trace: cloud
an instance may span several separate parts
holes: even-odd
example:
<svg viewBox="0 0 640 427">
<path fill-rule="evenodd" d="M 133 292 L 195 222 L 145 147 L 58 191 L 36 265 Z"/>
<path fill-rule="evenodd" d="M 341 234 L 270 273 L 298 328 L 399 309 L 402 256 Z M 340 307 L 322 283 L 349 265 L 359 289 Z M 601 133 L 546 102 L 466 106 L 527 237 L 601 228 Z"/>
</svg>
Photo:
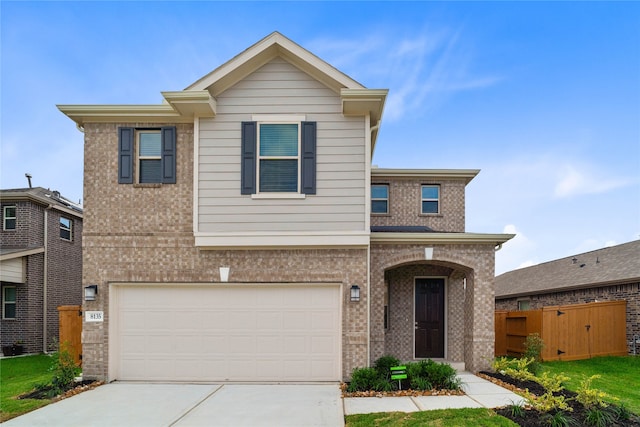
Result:
<svg viewBox="0 0 640 427">
<path fill-rule="evenodd" d="M 496 275 L 509 271 L 534 265 L 539 263 L 535 255 L 537 245 L 532 241 L 522 232 L 517 229 L 516 225 L 512 224 L 506 224 L 503 229 L 503 233 L 510 234 L 515 234 L 516 236 L 504 244 L 501 250 L 496 253 Z"/>
<path fill-rule="evenodd" d="M 554 196 L 557 198 L 566 198 L 578 195 L 597 194 L 606 192 L 629 184 L 625 180 L 605 177 L 602 173 L 591 170 L 587 167 L 583 167 L 582 171 L 571 165 L 565 165 L 559 169 L 559 179 L 554 188 Z"/>
</svg>

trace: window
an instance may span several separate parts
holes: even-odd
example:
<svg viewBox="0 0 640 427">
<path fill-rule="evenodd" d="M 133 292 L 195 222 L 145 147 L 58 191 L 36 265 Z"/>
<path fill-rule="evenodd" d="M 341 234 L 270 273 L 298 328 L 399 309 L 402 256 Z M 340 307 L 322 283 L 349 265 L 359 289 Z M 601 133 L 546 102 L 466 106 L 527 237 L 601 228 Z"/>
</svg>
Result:
<svg viewBox="0 0 640 427">
<path fill-rule="evenodd" d="M 16 286 L 4 286 L 3 288 L 2 303 L 3 301 L 2 312 L 3 319 L 16 319 Z"/>
<path fill-rule="evenodd" d="M 421 214 L 439 214 L 439 203 L 440 187 L 437 185 L 423 185 L 421 188 Z"/>
<path fill-rule="evenodd" d="M 142 184 L 153 183 L 176 184 L 176 127 L 164 127 L 151 129 L 143 128 L 136 129 L 123 127 L 118 129 L 119 133 L 118 183 L 123 184 L 131 184 L 135 182 Z"/>
<path fill-rule="evenodd" d="M 279 118 L 275 116 L 268 116 L 252 122 L 242 122 L 241 194 L 316 194 L 316 122 L 296 121 L 304 116 L 291 116 Z"/>
<path fill-rule="evenodd" d="M 73 223 L 72 220 L 64 217 L 60 217 L 60 238 L 66 240 L 71 241 L 72 239 L 72 227 Z"/>
<path fill-rule="evenodd" d="M 388 206 L 389 198 L 389 186 L 385 184 L 372 184 L 371 189 L 371 212 L 375 214 L 385 214 L 389 213 L 389 204 Z"/>
<path fill-rule="evenodd" d="M 260 123 L 258 130 L 258 178 L 258 192 L 299 192 L 298 186 L 299 178 L 299 124 L 283 123 L 274 124 Z"/>
<path fill-rule="evenodd" d="M 520 300 L 518 301 L 517 302 L 518 310 L 521 311 L 523 311 L 530 310 L 531 306 L 531 301 L 529 300 Z"/>
<path fill-rule="evenodd" d="M 14 230 L 16 227 L 16 206 L 5 206 L 3 209 L 3 230 Z"/>
</svg>

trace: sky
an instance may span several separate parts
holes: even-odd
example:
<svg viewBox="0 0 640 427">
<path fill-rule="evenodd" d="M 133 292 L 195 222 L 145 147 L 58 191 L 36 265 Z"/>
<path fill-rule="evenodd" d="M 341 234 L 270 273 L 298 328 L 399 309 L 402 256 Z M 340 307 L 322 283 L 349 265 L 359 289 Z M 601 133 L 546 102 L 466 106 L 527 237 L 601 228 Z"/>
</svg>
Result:
<svg viewBox="0 0 640 427">
<path fill-rule="evenodd" d="M 0 167 L 0 188 L 26 188 L 25 172 L 32 174 L 33 185 L 57 190 L 73 202 L 82 200 L 83 134 L 56 108 L 56 104 L 156 104 L 162 101 L 161 91 L 181 90 L 274 31 L 280 32 L 367 87 L 389 89 L 373 162 L 380 168 L 481 169 L 480 173 L 466 188 L 466 228 L 467 232 L 517 234 L 496 253 L 496 274 L 640 238 L 640 2 L 199 2 L 34 2 L 0 1 Z"/>
</svg>

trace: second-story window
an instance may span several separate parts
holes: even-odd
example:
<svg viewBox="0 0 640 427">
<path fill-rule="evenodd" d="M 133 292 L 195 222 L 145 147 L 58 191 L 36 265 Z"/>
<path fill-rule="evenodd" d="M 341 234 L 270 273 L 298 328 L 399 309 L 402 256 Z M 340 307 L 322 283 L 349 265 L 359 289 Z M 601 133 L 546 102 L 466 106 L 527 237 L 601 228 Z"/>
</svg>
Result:
<svg viewBox="0 0 640 427">
<path fill-rule="evenodd" d="M 3 209 L 3 230 L 15 230 L 16 226 L 16 206 L 5 206 Z"/>
<path fill-rule="evenodd" d="M 64 217 L 60 217 L 60 237 L 61 239 L 71 241 L 72 239 L 72 228 L 73 224 L 72 220 Z"/>
<path fill-rule="evenodd" d="M 389 214 L 389 186 L 386 184 L 372 184 L 371 189 L 371 212 L 374 214 Z"/>
<path fill-rule="evenodd" d="M 299 192 L 299 147 L 300 143 L 298 123 L 260 123 L 258 133 L 258 192 Z"/>
<path fill-rule="evenodd" d="M 118 184 L 176 184 L 176 127 L 169 126 L 152 129 L 146 128 L 139 129 L 127 127 L 118 127 Z"/>
<path fill-rule="evenodd" d="M 421 214 L 436 214 L 440 213 L 440 185 L 422 185 L 421 190 Z"/>
<path fill-rule="evenodd" d="M 162 183 L 161 163 L 162 161 L 161 152 L 161 135 L 160 130 L 146 130 L 137 132 L 138 156 L 138 183 Z"/>
</svg>

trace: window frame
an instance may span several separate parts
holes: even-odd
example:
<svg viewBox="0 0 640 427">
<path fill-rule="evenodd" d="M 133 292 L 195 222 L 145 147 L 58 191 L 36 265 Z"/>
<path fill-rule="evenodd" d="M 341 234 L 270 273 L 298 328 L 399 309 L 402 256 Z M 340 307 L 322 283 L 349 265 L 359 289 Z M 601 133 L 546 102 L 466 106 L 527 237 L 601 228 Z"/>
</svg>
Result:
<svg viewBox="0 0 640 427">
<path fill-rule="evenodd" d="M 3 206 L 3 230 L 6 231 L 11 231 L 16 229 L 17 223 L 17 206 L 15 205 L 5 205 L 7 206 Z M 7 210 L 10 209 L 14 209 L 14 216 L 10 217 L 11 216 L 7 216 Z M 8 228 L 7 225 L 7 220 L 13 220 L 13 228 Z"/>
<path fill-rule="evenodd" d="M 17 287 L 14 285 L 3 285 L 2 288 L 2 320 L 15 320 L 17 317 Z M 13 305 L 14 309 L 14 317 L 6 317 L 6 305 Z M 14 297 L 13 301 L 7 301 L 6 295 L 7 289 L 14 289 Z"/>
<path fill-rule="evenodd" d="M 517 311 L 526 311 L 531 310 L 531 299 L 519 299 L 521 300 L 517 300 Z M 522 309 L 521 303 L 523 303 L 522 305 L 526 305 L 526 307 Z"/>
<path fill-rule="evenodd" d="M 421 184 L 420 189 L 420 215 L 441 215 L 441 184 Z M 438 192 L 438 198 L 423 198 L 423 188 L 436 188 Z M 424 212 L 424 202 L 436 202 L 437 206 L 437 212 Z"/>
<path fill-rule="evenodd" d="M 118 127 L 118 184 L 132 184 L 136 187 L 158 187 L 164 184 L 177 184 L 177 126 L 159 126 L 157 127 Z M 139 162 L 138 158 L 139 146 L 137 134 L 141 131 L 159 131 L 161 136 L 161 145 L 160 182 L 154 183 L 139 183 Z"/>
<path fill-rule="evenodd" d="M 301 194 L 301 171 L 302 167 L 301 163 L 302 139 L 301 135 L 302 127 L 301 125 L 303 120 L 298 121 L 288 120 L 265 120 L 256 122 L 257 127 L 256 144 L 256 194 L 271 195 L 269 196 L 281 195 Z M 277 124 L 295 125 L 297 128 L 297 133 L 296 156 L 265 156 L 261 155 L 261 130 L 263 125 L 279 125 Z M 297 163 L 296 180 L 296 191 L 262 191 L 262 185 L 260 171 L 260 165 L 262 160 L 293 160 L 295 159 Z"/>
<path fill-rule="evenodd" d="M 387 183 L 376 183 L 371 185 L 371 214 L 376 215 L 389 215 L 390 211 L 390 185 Z M 373 201 L 386 201 L 386 212 L 374 212 L 373 205 Z M 386 188 L 386 198 L 373 198 L 373 191 L 374 187 L 382 187 Z"/>
<path fill-rule="evenodd" d="M 62 240 L 69 241 L 73 241 L 73 220 L 70 218 L 65 217 L 60 215 L 59 219 L 59 223 L 60 239 Z M 63 236 L 63 232 L 68 232 L 69 236 L 69 238 L 67 238 Z M 63 225 L 63 220 L 65 220 L 69 222 L 68 228 L 64 223 Z"/>
<path fill-rule="evenodd" d="M 139 129 L 135 129 L 135 170 L 135 184 L 161 184 L 163 180 L 162 179 L 162 130 L 159 128 L 155 129 L 147 128 L 141 128 Z M 159 135 L 160 138 L 159 143 L 159 154 L 156 156 L 145 156 L 141 155 L 141 135 L 145 134 L 150 134 Z M 141 164 L 143 160 L 157 160 L 159 164 L 160 173 L 157 181 L 153 181 L 141 182 L 142 175 L 141 174 L 142 169 Z"/>
</svg>

